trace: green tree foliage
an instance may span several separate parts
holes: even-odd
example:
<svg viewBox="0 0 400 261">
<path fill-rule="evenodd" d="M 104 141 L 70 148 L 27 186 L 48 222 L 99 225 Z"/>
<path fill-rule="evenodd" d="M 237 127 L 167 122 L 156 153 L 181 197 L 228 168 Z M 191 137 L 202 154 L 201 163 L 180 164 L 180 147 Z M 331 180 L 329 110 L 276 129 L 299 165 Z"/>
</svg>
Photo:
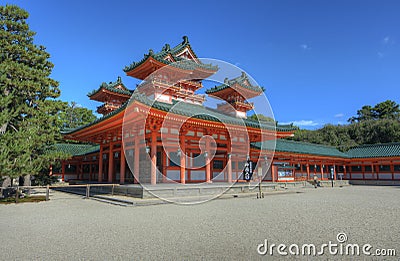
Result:
<svg viewBox="0 0 400 261">
<path fill-rule="evenodd" d="M 357 111 L 357 116 L 351 117 L 348 121 L 352 123 L 372 120 L 387 119 L 399 120 L 400 118 L 400 111 L 399 104 L 393 101 L 389 100 L 388 100 L 378 104 L 373 107 L 369 105 L 364 105 L 361 109 Z"/>
<path fill-rule="evenodd" d="M 77 103 L 72 101 L 71 103 L 65 103 L 65 108 L 61 111 L 59 115 L 61 123 L 61 128 L 64 129 L 72 128 L 76 128 L 83 125 L 88 124 L 96 120 L 97 117 L 93 114 L 93 111 L 83 107 L 78 106 Z"/>
<path fill-rule="evenodd" d="M 265 122 L 275 122 L 273 118 L 266 116 L 262 114 L 254 114 L 248 117 L 248 119 L 249 119 L 262 122 L 264 121 Z"/>
<path fill-rule="evenodd" d="M 350 125 L 326 125 L 322 128 L 315 130 L 304 130 L 300 129 L 296 131 L 293 140 L 329 145 L 334 146 L 343 151 L 345 151 L 355 146 L 363 144 L 385 143 L 392 142 L 400 142 L 400 112 L 399 105 L 393 101 L 388 100 L 378 104 L 373 107 L 369 105 L 364 106 L 359 110 L 357 111 L 357 115 L 349 119 Z"/>
<path fill-rule="evenodd" d="M 60 94 L 57 81 L 50 78 L 53 64 L 48 60 L 50 56 L 45 50 L 45 46 L 38 46 L 33 43 L 35 33 L 30 30 L 26 20 L 29 15 L 26 11 L 14 5 L 0 6 L 0 127 L 0 176 L 17 177 L 21 175 L 38 173 L 40 169 L 47 168 L 55 159 L 64 157 L 59 153 L 51 150 L 51 145 L 61 138 L 58 125 L 58 114 L 63 105 L 61 101 L 55 100 Z"/>
<path fill-rule="evenodd" d="M 396 103 L 396 102 L 389 100 L 386 101 L 378 104 L 374 107 L 374 110 L 376 114 L 378 119 L 389 119 L 400 120 L 400 113 L 399 104 Z"/>
</svg>

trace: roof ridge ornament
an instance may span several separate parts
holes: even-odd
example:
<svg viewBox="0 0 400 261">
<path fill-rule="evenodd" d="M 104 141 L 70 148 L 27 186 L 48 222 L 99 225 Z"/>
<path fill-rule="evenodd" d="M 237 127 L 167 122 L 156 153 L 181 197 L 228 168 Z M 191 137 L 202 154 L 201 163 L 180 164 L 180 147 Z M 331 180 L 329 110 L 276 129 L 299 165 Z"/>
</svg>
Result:
<svg viewBox="0 0 400 261">
<path fill-rule="evenodd" d="M 182 44 L 188 44 L 189 43 L 188 36 L 183 36 L 183 38 L 182 36 L 183 40 Z"/>
<path fill-rule="evenodd" d="M 162 49 L 162 51 L 169 52 L 170 50 L 171 49 L 169 44 L 167 42 Z"/>
</svg>

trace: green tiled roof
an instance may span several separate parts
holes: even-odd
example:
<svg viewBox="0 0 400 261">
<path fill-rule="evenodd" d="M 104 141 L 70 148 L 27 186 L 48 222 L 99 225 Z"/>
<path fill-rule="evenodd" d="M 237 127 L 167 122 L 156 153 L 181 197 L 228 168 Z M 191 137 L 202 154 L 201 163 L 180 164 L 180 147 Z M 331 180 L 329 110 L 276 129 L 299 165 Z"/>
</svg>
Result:
<svg viewBox="0 0 400 261">
<path fill-rule="evenodd" d="M 238 77 L 234 78 L 230 80 L 227 78 L 225 79 L 223 84 L 219 85 L 207 90 L 206 91 L 207 94 L 211 94 L 222 90 L 230 87 L 236 83 L 240 85 L 242 87 L 260 93 L 264 91 L 264 88 L 259 86 L 252 85 L 246 73 L 242 72 L 242 74 Z M 250 84 L 246 84 L 247 81 Z"/>
<path fill-rule="evenodd" d="M 399 157 L 400 155 L 400 142 L 395 143 L 374 144 L 366 145 L 362 145 L 351 149 L 346 153 L 352 158 L 365 158 L 386 157 L 392 157 L 396 156 Z"/>
<path fill-rule="evenodd" d="M 276 152 L 287 152 L 300 154 L 304 154 L 324 156 L 337 157 L 344 158 L 348 158 L 347 154 L 340 151 L 334 147 L 322 145 L 295 141 L 280 139 L 276 139 Z M 252 143 L 252 147 L 260 149 L 263 148 L 267 149 L 273 147 L 273 141 L 266 141 L 265 144 L 261 144 L 261 142 Z"/>
<path fill-rule="evenodd" d="M 175 103 L 171 104 L 158 101 L 151 100 L 143 94 L 136 92 L 135 91 L 132 95 L 130 100 L 124 103 L 121 107 L 114 111 L 98 119 L 92 123 L 67 131 L 63 134 L 69 134 L 85 128 L 95 124 L 109 118 L 125 109 L 128 103 L 134 101 L 134 100 L 146 105 L 162 111 L 171 112 L 180 115 L 189 116 L 196 115 L 192 118 L 196 118 L 210 121 L 221 122 L 229 124 L 243 125 L 243 124 L 249 127 L 280 131 L 292 131 L 296 129 L 293 125 L 277 125 L 273 122 L 258 122 L 253 120 L 247 119 L 242 119 L 227 115 L 220 112 L 215 109 L 209 108 L 202 105 L 198 105 L 181 102 L 177 104 Z"/>
<path fill-rule="evenodd" d="M 143 58 L 139 62 L 134 62 L 122 69 L 126 72 L 131 70 L 144 63 L 147 59 L 152 58 L 164 64 L 173 66 L 179 68 L 189 70 L 193 70 L 199 68 L 217 71 L 219 67 L 209 64 L 197 63 L 191 60 L 185 60 L 176 56 L 183 50 L 187 47 L 189 47 L 193 54 L 196 59 L 198 57 L 194 52 L 190 46 L 189 41 L 187 36 L 183 36 L 183 41 L 172 49 L 169 44 L 165 44 L 160 52 L 156 53 L 151 49 L 149 50 L 148 54 L 145 54 Z M 172 58 L 177 62 L 173 62 L 163 59 L 168 55 L 172 56 Z"/>
<path fill-rule="evenodd" d="M 97 152 L 100 150 L 100 146 L 98 145 L 84 144 L 75 144 L 63 143 L 59 143 L 54 145 L 55 150 L 65 153 L 72 156 L 78 156 L 85 155 Z"/>
<path fill-rule="evenodd" d="M 103 82 L 98 89 L 94 90 L 87 95 L 88 96 L 90 97 L 97 93 L 103 89 L 109 90 L 109 91 L 121 94 L 130 95 L 132 94 L 132 91 L 128 90 L 124 84 L 122 82 L 121 77 L 118 77 L 117 81 L 115 82 L 111 82 L 107 84 L 108 83 Z M 120 85 L 122 86 L 126 89 L 125 90 L 114 88 Z"/>
</svg>

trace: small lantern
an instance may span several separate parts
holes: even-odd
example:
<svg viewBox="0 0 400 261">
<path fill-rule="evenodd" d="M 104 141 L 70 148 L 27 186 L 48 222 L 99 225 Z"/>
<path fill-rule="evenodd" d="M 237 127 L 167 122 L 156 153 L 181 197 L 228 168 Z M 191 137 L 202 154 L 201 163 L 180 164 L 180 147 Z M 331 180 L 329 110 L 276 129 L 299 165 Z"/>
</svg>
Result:
<svg viewBox="0 0 400 261">
<path fill-rule="evenodd" d="M 206 150 L 204 153 L 204 157 L 207 158 L 208 156 L 208 152 Z"/>
<path fill-rule="evenodd" d="M 179 156 L 180 158 L 181 154 L 181 149 L 179 147 L 177 151 L 177 156 Z"/>
<path fill-rule="evenodd" d="M 149 146 L 146 146 L 146 153 L 150 153 L 151 150 Z"/>
</svg>

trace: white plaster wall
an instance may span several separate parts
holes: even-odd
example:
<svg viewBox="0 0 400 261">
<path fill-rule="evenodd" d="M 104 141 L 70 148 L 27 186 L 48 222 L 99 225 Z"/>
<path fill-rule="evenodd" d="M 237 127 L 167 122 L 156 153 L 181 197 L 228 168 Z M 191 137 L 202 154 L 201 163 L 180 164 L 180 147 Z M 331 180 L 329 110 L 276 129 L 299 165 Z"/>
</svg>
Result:
<svg viewBox="0 0 400 261">
<path fill-rule="evenodd" d="M 363 175 L 358 173 L 353 173 L 352 175 L 352 179 L 363 179 Z"/>
<path fill-rule="evenodd" d="M 390 173 L 379 173 L 379 179 L 392 179 L 392 174 Z"/>
<path fill-rule="evenodd" d="M 167 178 L 171 179 L 172 180 L 180 180 L 180 171 L 178 170 L 167 170 Z"/>
<path fill-rule="evenodd" d="M 191 174 L 191 180 L 205 180 L 205 171 L 193 171 L 192 169 Z"/>
<path fill-rule="evenodd" d="M 376 179 L 376 175 L 371 173 L 365 173 L 365 179 Z"/>
<path fill-rule="evenodd" d="M 222 172 L 216 171 L 218 172 L 213 172 L 213 180 L 218 181 L 223 181 L 225 180 L 224 173 Z"/>
</svg>

